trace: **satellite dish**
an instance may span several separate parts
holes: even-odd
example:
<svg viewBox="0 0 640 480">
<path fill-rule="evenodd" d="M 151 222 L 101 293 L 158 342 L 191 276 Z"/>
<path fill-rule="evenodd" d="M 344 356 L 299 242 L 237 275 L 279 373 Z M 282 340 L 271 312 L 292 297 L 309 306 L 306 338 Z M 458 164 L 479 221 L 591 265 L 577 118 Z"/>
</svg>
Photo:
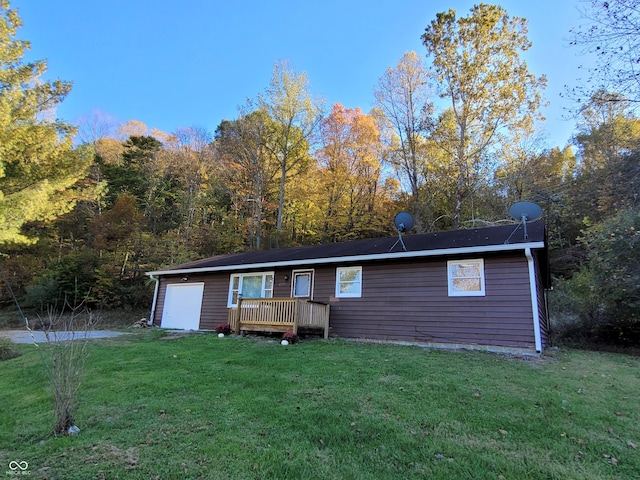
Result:
<svg viewBox="0 0 640 480">
<path fill-rule="evenodd" d="M 542 211 L 541 207 L 534 203 L 530 202 L 517 202 L 510 207 L 509 212 L 512 218 L 518 221 L 522 224 L 524 231 L 524 240 L 528 239 L 527 226 L 527 221 L 533 221 L 539 219 L 542 215 Z M 507 243 L 511 237 L 519 227 L 519 225 L 509 237 L 505 243 Z"/>
<path fill-rule="evenodd" d="M 530 202 L 518 202 L 510 206 L 509 213 L 513 219 L 524 222 L 529 221 L 533 221 L 538 219 L 542 216 L 542 211 L 541 207 L 534 203 Z"/>
<path fill-rule="evenodd" d="M 404 232 L 409 231 L 413 228 L 414 224 L 414 220 L 412 215 L 406 211 L 402 211 L 397 214 L 394 219 L 394 224 L 398 232 Z"/>
<path fill-rule="evenodd" d="M 393 245 L 389 251 L 391 252 L 399 242 L 401 245 L 403 250 L 407 251 L 406 247 L 402 239 L 402 233 L 409 231 L 413 228 L 414 224 L 414 220 L 412 215 L 405 211 L 397 213 L 394 219 L 394 224 L 398 232 L 398 239 Z"/>
</svg>

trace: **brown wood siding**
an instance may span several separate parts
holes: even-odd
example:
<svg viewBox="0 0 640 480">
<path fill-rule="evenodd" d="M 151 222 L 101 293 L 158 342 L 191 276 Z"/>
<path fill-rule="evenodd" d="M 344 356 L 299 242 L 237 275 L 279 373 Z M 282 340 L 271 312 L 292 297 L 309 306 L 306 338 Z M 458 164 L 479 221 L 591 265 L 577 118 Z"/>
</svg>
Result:
<svg viewBox="0 0 640 480">
<path fill-rule="evenodd" d="M 187 283 L 196 282 L 204 282 L 204 289 L 200 325 L 200 330 L 213 330 L 216 325 L 227 322 L 228 316 L 228 310 L 227 306 L 229 287 L 231 274 L 236 272 L 222 272 L 210 274 L 191 274 L 187 276 Z M 183 275 L 176 276 L 162 276 L 160 282 L 153 324 L 160 326 L 167 285 L 175 283 L 186 283 L 182 281 Z M 274 284 L 274 297 L 289 297 L 291 290 L 291 271 L 287 269 L 275 271 Z M 283 279 L 286 274 L 289 280 Z M 270 269 L 265 271 L 274 271 Z"/>
<path fill-rule="evenodd" d="M 363 267 L 362 298 L 335 298 L 336 266 L 308 266 L 314 268 L 314 300 L 331 304 L 330 325 L 332 335 L 341 337 L 458 344 L 535 348 L 535 344 L 527 259 L 523 252 L 472 257 L 484 259 L 486 296 L 482 297 L 448 297 L 446 259 L 418 259 L 390 264 L 385 262 L 354 264 Z M 190 275 L 189 282 L 205 282 L 200 329 L 213 329 L 216 324 L 227 322 L 227 299 L 231 272 Z M 274 297 L 291 297 L 291 269 L 268 269 L 275 272 L 274 285 Z M 180 283 L 181 277 L 162 277 L 158 295 L 154 323 L 159 326 L 162 316 L 162 308 L 167 283 Z"/>
<path fill-rule="evenodd" d="M 335 298 L 335 267 L 316 268 L 315 299 L 319 301 L 328 301 L 331 305 L 330 325 L 332 334 L 340 337 L 383 339 L 454 344 L 471 344 L 535 348 L 527 259 L 522 256 L 496 256 L 484 257 L 486 297 L 448 297 L 446 260 L 422 260 L 392 264 L 363 264 L 362 298 Z"/>
<path fill-rule="evenodd" d="M 156 326 L 161 326 L 162 313 L 165 299 L 166 295 L 166 284 L 167 282 L 166 277 L 160 277 L 158 290 L 155 307 L 155 311 L 153 312 L 153 316 L 152 323 Z"/>
</svg>

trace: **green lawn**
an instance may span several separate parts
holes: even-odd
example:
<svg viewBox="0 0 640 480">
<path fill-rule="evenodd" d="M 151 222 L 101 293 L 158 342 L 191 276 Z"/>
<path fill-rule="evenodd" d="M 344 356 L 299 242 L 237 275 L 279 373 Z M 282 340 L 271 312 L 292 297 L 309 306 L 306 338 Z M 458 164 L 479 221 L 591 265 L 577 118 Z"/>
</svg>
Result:
<svg viewBox="0 0 640 480">
<path fill-rule="evenodd" d="M 479 352 L 446 352 L 409 347 L 317 340 L 285 347 L 270 341 L 200 334 L 177 339 L 162 338 L 157 332 L 145 331 L 128 337 L 92 343 L 80 391 L 76 419 L 81 431 L 78 436 L 58 438 L 47 436 L 53 427 L 52 399 L 38 352 L 33 345 L 19 346 L 24 355 L 0 363 L 0 475 L 11 479 L 9 462 L 28 462 L 29 479 L 388 479 L 392 478 L 465 479 L 610 479 L 640 478 L 640 358 L 621 355 L 558 350 L 545 357 L 526 360 Z"/>
</svg>

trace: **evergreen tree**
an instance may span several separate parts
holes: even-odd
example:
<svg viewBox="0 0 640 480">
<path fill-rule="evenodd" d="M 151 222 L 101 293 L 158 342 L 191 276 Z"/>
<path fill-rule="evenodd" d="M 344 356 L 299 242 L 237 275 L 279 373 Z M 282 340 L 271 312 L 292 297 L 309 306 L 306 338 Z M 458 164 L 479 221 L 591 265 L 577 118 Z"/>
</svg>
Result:
<svg viewBox="0 0 640 480">
<path fill-rule="evenodd" d="M 51 220 L 71 210 L 76 201 L 91 192 L 78 187 L 78 181 L 85 176 L 92 159 L 88 149 L 73 149 L 72 139 L 76 129 L 63 121 L 50 119 L 56 106 L 64 99 L 71 89 L 71 83 L 59 80 L 46 82 L 40 78 L 46 71 L 46 61 L 24 63 L 22 59 L 26 50 L 30 48 L 30 42 L 14 38 L 22 24 L 17 12 L 10 8 L 8 0 L 0 0 L 0 244 L 16 243 L 21 244 L 30 243 L 35 240 L 24 233 L 23 227 L 30 222 Z"/>
</svg>

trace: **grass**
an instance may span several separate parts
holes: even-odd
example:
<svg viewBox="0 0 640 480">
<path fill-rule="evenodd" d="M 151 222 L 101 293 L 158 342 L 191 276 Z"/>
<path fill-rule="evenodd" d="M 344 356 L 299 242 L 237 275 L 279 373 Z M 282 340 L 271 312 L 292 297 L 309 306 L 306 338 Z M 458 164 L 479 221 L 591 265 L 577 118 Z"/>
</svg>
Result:
<svg viewBox="0 0 640 480">
<path fill-rule="evenodd" d="M 0 364 L 0 464 L 25 460 L 33 477 L 48 479 L 361 479 L 418 478 L 441 479 L 603 479 L 638 478 L 640 433 L 640 359 L 623 355 L 562 350 L 542 359 L 522 360 L 488 353 L 431 351 L 405 346 L 378 345 L 331 341 L 309 341 L 285 347 L 271 341 L 201 334 L 172 339 L 148 329 L 128 337 L 92 343 L 81 388 L 76 419 L 81 431 L 79 435 L 59 438 L 48 436 L 53 426 L 52 400 L 38 354 L 33 346 L 19 346 L 24 355 Z"/>
</svg>

